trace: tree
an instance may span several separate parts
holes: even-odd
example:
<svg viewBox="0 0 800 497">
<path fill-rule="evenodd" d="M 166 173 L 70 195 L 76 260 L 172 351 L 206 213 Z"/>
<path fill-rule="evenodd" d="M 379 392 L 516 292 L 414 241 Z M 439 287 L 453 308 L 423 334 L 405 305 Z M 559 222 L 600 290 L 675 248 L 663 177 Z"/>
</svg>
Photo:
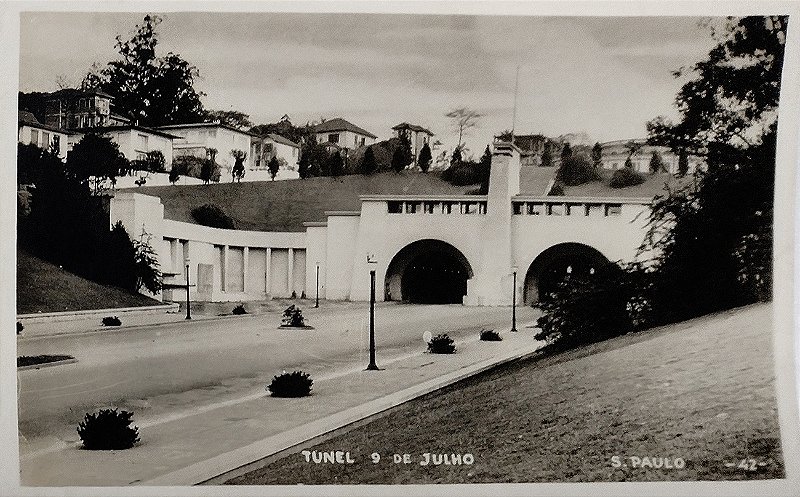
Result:
<svg viewBox="0 0 800 497">
<path fill-rule="evenodd" d="M 561 153 L 561 159 L 562 161 L 572 156 L 572 150 L 571 146 L 569 142 L 565 142 L 562 148 Z"/>
<path fill-rule="evenodd" d="M 634 165 L 632 161 L 631 157 L 627 157 L 625 162 L 624 165 L 625 168 L 630 170 L 633 171 L 634 169 Z"/>
<path fill-rule="evenodd" d="M 584 154 L 577 154 L 568 156 L 562 159 L 561 164 L 556 174 L 555 180 L 568 186 L 575 186 L 599 179 L 599 174 L 590 161 Z"/>
<path fill-rule="evenodd" d="M 169 174 L 169 182 L 174 185 L 179 180 L 180 176 L 180 174 L 179 167 L 174 164 L 173 165 Z"/>
<path fill-rule="evenodd" d="M 461 147 L 459 146 L 453 150 L 453 152 L 451 156 L 450 163 L 451 166 L 456 165 L 462 162 L 462 158 Z"/>
<path fill-rule="evenodd" d="M 602 166 L 602 156 L 603 150 L 601 145 L 598 141 L 593 147 L 591 153 L 591 157 L 594 167 L 598 168 Z"/>
<path fill-rule="evenodd" d="M 430 167 L 432 160 L 432 156 L 430 148 L 428 143 L 426 142 L 420 151 L 418 159 L 418 165 L 420 169 L 423 173 L 427 173 Z"/>
<path fill-rule="evenodd" d="M 362 174 L 368 175 L 373 173 L 377 170 L 377 165 L 374 153 L 371 145 L 367 147 L 367 148 L 362 159 L 361 168 Z"/>
<path fill-rule="evenodd" d="M 308 155 L 300 153 L 302 154 L 298 162 L 298 174 L 300 179 L 304 179 L 309 177 L 310 173 L 309 168 L 310 167 Z"/>
<path fill-rule="evenodd" d="M 152 236 L 143 230 L 138 240 L 132 240 L 134 255 L 133 259 L 134 263 L 135 286 L 135 290 L 138 291 L 143 287 L 152 294 L 159 294 L 162 288 L 162 275 L 157 257 L 151 243 Z"/>
<path fill-rule="evenodd" d="M 666 172 L 666 167 L 660 154 L 658 151 L 653 151 L 651 157 L 649 165 L 649 169 L 651 173 L 655 174 L 657 173 Z"/>
<path fill-rule="evenodd" d="M 202 94 L 194 90 L 194 81 L 199 75 L 197 68 L 172 52 L 160 57 L 156 56 L 158 36 L 155 30 L 162 20 L 159 16 L 145 15 L 142 25 L 137 25 L 135 33 L 128 41 L 117 35 L 115 47 L 122 58 L 109 62 L 105 68 L 95 68 L 87 74 L 82 83 L 83 89 L 99 89 L 113 96 L 116 112 L 130 117 L 140 125 L 153 126 L 202 121 L 205 115 L 201 99 Z"/>
<path fill-rule="evenodd" d="M 489 145 L 487 145 L 479 162 L 479 166 L 481 178 L 481 185 L 479 191 L 480 194 L 484 195 L 488 194 L 492 158 L 492 154 Z"/>
<path fill-rule="evenodd" d="M 207 122 L 216 122 L 243 130 L 251 128 L 254 124 L 249 120 L 249 115 L 239 111 L 231 110 L 224 111 L 220 110 L 206 110 L 204 120 Z"/>
<path fill-rule="evenodd" d="M 280 168 L 280 164 L 277 158 L 277 156 L 273 156 L 268 164 L 268 170 L 272 181 L 274 181 L 278 173 Z"/>
<path fill-rule="evenodd" d="M 452 121 L 453 128 L 458 131 L 458 144 L 457 148 L 461 148 L 463 135 L 472 128 L 476 127 L 480 118 L 484 116 L 478 112 L 467 107 L 461 107 L 452 110 L 445 114 L 445 117 L 450 118 Z"/>
<path fill-rule="evenodd" d="M 392 158 L 392 169 L 398 173 L 405 169 L 413 160 L 413 152 L 412 154 L 410 139 L 407 133 L 400 132 L 398 138 L 398 144 L 394 151 Z"/>
<path fill-rule="evenodd" d="M 681 148 L 678 153 L 678 175 L 682 177 L 688 173 L 689 166 L 688 155 L 685 149 Z"/>
<path fill-rule="evenodd" d="M 696 184 L 671 191 L 653 204 L 648 233 L 643 249 L 659 254 L 654 262 L 658 295 L 654 302 L 654 318 L 663 322 L 683 319 L 768 298 L 772 274 L 772 232 L 777 116 L 785 43 L 787 16 L 729 18 L 722 31 L 715 34 L 716 44 L 705 58 L 690 68 L 692 79 L 683 85 L 675 99 L 681 117 L 676 124 L 660 116 L 648 123 L 650 143 L 670 146 L 672 150 L 702 156 L 706 164 L 705 171 L 698 171 Z"/>
<path fill-rule="evenodd" d="M 88 184 L 92 193 L 99 194 L 103 182 L 110 179 L 113 184 L 120 172 L 129 169 L 129 163 L 119 150 L 119 146 L 109 138 L 92 133 L 87 133 L 73 148 L 68 157 L 68 171 L 76 180 Z"/>
<path fill-rule="evenodd" d="M 207 185 L 211 181 L 219 181 L 220 169 L 215 159 L 217 152 L 217 150 L 213 148 L 206 148 L 207 158 L 203 161 L 200 173 L 200 179 Z"/>
<path fill-rule="evenodd" d="M 552 155 L 550 143 L 548 140 L 544 145 L 541 158 L 540 165 L 542 167 L 552 167 L 553 163 L 552 162 Z"/>
<path fill-rule="evenodd" d="M 328 174 L 334 177 L 338 177 L 342 175 L 344 170 L 344 161 L 342 157 L 340 152 L 337 151 L 329 156 L 327 162 L 327 166 Z"/>
<path fill-rule="evenodd" d="M 247 157 L 247 153 L 241 150 L 235 149 L 230 152 L 235 161 L 234 165 L 231 170 L 232 172 L 233 179 L 237 181 L 237 182 L 241 182 L 241 180 L 245 175 L 245 169 L 244 162 Z"/>
</svg>

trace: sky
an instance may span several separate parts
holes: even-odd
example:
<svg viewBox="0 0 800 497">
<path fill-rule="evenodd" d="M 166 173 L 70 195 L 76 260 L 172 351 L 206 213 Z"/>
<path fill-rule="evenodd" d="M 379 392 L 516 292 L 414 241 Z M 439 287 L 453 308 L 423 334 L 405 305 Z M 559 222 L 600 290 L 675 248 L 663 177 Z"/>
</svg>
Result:
<svg viewBox="0 0 800 497">
<path fill-rule="evenodd" d="M 675 117 L 674 96 L 686 79 L 676 79 L 671 72 L 702 59 L 715 42 L 699 17 L 562 17 L 357 14 L 225 13 L 160 13 L 158 55 L 175 52 L 198 68 L 200 77 L 195 86 L 207 95 L 202 99 L 207 109 L 244 111 L 255 124 L 274 122 L 287 113 L 296 125 L 324 118 L 342 117 L 384 139 L 392 135 L 391 127 L 405 120 L 431 129 L 447 150 L 457 144 L 457 134 L 444 114 L 457 107 L 470 107 L 484 115 L 464 139 L 469 150 L 477 156 L 496 134 L 512 127 L 516 81 L 516 134 L 539 133 L 554 137 L 567 133 L 587 133 L 593 142 L 646 136 L 645 122 L 659 115 Z M 20 44 L 20 90 L 25 91 L 54 91 L 59 77 L 76 86 L 94 62 L 102 66 L 119 56 L 114 48 L 116 35 L 129 38 L 145 13 L 38 13 L 22 13 Z"/>
</svg>

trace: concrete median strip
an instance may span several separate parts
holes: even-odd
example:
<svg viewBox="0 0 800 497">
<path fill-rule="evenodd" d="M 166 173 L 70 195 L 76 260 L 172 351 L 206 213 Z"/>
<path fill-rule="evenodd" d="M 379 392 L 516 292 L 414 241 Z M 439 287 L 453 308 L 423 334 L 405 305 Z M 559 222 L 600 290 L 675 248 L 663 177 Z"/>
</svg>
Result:
<svg viewBox="0 0 800 497">
<path fill-rule="evenodd" d="M 411 400 L 503 364 L 530 356 L 542 346 L 542 342 L 533 342 L 528 345 L 514 349 L 498 356 L 461 367 L 457 370 L 365 403 L 266 438 L 245 446 L 140 483 L 142 485 L 162 486 L 193 485 L 205 482 L 273 455 L 387 410 Z M 384 373 L 391 374 L 392 370 Z"/>
</svg>

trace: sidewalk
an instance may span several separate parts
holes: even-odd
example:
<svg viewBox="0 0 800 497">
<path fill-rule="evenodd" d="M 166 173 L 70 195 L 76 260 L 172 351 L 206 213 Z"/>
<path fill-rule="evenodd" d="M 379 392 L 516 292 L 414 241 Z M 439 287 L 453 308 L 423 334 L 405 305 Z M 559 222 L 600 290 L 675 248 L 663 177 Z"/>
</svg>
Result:
<svg viewBox="0 0 800 497">
<path fill-rule="evenodd" d="M 69 447 L 32 453 L 21 443 L 21 482 L 28 486 L 90 486 L 144 484 L 151 485 L 189 485 L 199 483 L 442 387 L 503 362 L 533 353 L 541 344 L 534 340 L 532 328 L 521 327 L 518 333 L 503 332 L 503 342 L 479 342 L 476 337 L 457 342 L 457 353 L 453 355 L 436 355 L 424 353 L 425 345 L 420 339 L 419 350 L 393 358 L 378 357 L 379 371 L 362 371 L 365 365 L 353 363 L 344 368 L 315 377 L 312 396 L 298 399 L 271 398 L 263 388 L 236 401 L 228 401 L 215 406 L 199 406 L 192 412 L 139 423 L 141 441 L 134 449 L 107 452 L 79 450 L 77 441 Z M 263 378 L 265 387 L 271 379 Z"/>
</svg>

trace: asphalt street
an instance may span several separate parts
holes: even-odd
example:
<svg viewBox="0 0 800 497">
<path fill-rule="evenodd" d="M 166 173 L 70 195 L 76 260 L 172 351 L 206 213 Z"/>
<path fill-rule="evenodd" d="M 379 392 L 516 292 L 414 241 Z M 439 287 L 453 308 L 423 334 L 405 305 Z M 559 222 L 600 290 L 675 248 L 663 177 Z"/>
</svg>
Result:
<svg viewBox="0 0 800 497">
<path fill-rule="evenodd" d="M 275 373 L 300 369 L 311 372 L 312 378 L 354 364 L 368 364 L 368 304 L 355 303 L 350 306 L 304 310 L 306 321 L 314 330 L 278 329 L 281 313 L 272 313 L 152 325 L 76 335 L 22 339 L 18 343 L 18 355 L 69 354 L 77 358 L 77 363 L 18 373 L 20 434 L 26 442 L 53 440 L 69 441 L 76 440 L 75 427 L 86 412 L 110 406 L 133 410 L 139 423 L 146 423 L 261 392 Z M 376 307 L 376 339 L 379 360 L 424 350 L 423 332 L 448 333 L 456 339 L 476 336 L 481 328 L 498 328 L 510 325 L 510 309 L 506 307 L 485 307 L 405 305 L 386 303 Z M 532 308 L 517 308 L 519 323 L 533 321 L 535 314 Z"/>
</svg>

